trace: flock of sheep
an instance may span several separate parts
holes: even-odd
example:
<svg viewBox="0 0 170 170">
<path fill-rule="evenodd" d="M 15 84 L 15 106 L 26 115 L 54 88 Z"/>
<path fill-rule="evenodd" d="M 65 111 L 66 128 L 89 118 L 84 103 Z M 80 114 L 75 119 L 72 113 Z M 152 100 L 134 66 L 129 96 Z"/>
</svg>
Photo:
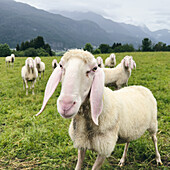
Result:
<svg viewBox="0 0 170 170">
<path fill-rule="evenodd" d="M 34 91 L 34 85 L 38 77 L 40 78 L 38 79 L 41 79 L 41 73 L 43 73 L 43 79 L 44 77 L 45 67 L 45 63 L 41 61 L 41 58 L 39 57 L 35 57 L 35 59 L 31 58 L 33 57 L 28 57 L 25 61 L 25 65 L 22 67 L 21 72 L 21 76 L 23 80 L 23 88 L 25 91 L 25 85 L 26 87 L 26 95 L 28 95 L 28 81 L 31 81 L 32 83 L 31 87 L 29 88 L 32 89 L 32 93 L 33 95 L 35 94 Z M 10 66 L 11 63 L 12 67 L 14 66 L 15 56 L 14 54 L 11 54 L 11 56 L 7 56 L 5 59 L 6 66 Z M 55 69 L 53 68 L 57 67 L 57 61 L 55 58 L 52 62 L 52 68 Z M 38 75 L 39 73 L 39 76 Z"/>
<path fill-rule="evenodd" d="M 125 143 L 125 147 L 123 155 L 118 165 L 123 166 L 127 153 L 128 147 L 130 142 L 139 138 L 143 135 L 146 130 L 151 134 L 154 145 L 156 154 L 156 160 L 157 164 L 162 164 L 160 155 L 158 150 L 156 133 L 158 128 L 157 117 L 157 102 L 150 90 L 142 86 L 131 86 L 120 88 L 124 85 L 128 86 L 128 80 L 131 75 L 132 68 L 136 68 L 136 64 L 132 56 L 126 56 L 122 59 L 121 63 L 116 66 L 116 58 L 114 54 L 111 54 L 105 61 L 105 66 L 110 67 L 111 68 L 104 68 L 103 59 L 100 57 L 95 58 L 90 52 L 78 49 L 70 50 L 64 54 L 59 64 L 58 65 L 57 60 L 53 60 L 52 65 L 54 69 L 47 83 L 44 95 L 43 104 L 37 116 L 42 113 L 48 101 L 61 81 L 62 85 L 60 95 L 57 100 L 57 109 L 60 115 L 65 118 L 72 118 L 72 119 L 69 129 L 69 134 L 74 144 L 74 147 L 78 149 L 78 161 L 75 169 L 80 170 L 82 167 L 85 154 L 87 149 L 96 151 L 98 154 L 97 158 L 92 168 L 94 170 L 100 169 L 106 157 L 109 157 L 115 148 L 116 143 Z M 34 90 L 34 83 L 38 76 L 38 72 L 44 72 L 45 68 L 45 64 L 41 67 L 41 60 L 38 56 L 34 60 L 30 57 L 25 60 L 25 65 L 22 69 L 22 76 L 23 80 L 26 84 L 28 90 L 27 81 L 32 79 L 33 83 L 32 87 Z M 104 86 L 111 86 L 109 85 L 117 87 L 115 91 L 113 91 L 109 88 Z M 42 68 L 41 71 L 37 68 Z"/>
</svg>

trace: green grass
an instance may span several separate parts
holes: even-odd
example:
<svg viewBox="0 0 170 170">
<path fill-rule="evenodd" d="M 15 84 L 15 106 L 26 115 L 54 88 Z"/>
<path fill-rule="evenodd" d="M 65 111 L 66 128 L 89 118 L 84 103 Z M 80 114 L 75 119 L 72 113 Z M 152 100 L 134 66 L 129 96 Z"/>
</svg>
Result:
<svg viewBox="0 0 170 170">
<path fill-rule="evenodd" d="M 22 87 L 21 68 L 24 64 L 26 58 L 16 58 L 14 69 L 10 68 L 5 69 L 5 59 L 0 57 L 0 169 L 74 169 L 77 159 L 77 151 L 73 146 L 73 144 L 68 134 L 68 129 L 70 120 L 64 119 L 57 113 L 56 101 L 60 93 L 60 84 L 49 101 L 43 113 L 37 117 L 34 116 L 40 109 L 42 104 L 45 86 L 49 77 L 52 72 L 51 64 L 54 57 L 48 58 L 43 56 L 41 61 L 45 61 L 46 67 L 45 78 L 35 83 L 35 93 L 34 97 L 29 89 L 29 94 L 27 97 Z M 158 146 L 164 166 L 156 166 L 154 147 L 151 138 L 147 132 L 138 140 L 131 142 L 129 149 L 125 166 L 121 169 L 169 169 L 170 163 L 169 165 L 170 159 L 169 155 L 170 151 L 170 115 L 170 53 L 166 52 L 159 52 L 139 53 L 116 53 L 117 65 L 125 55 L 132 55 L 137 65 L 137 69 L 133 71 L 129 81 L 129 85 L 142 85 L 149 88 L 153 93 L 157 100 L 158 104 L 158 122 L 159 126 L 158 133 Z M 116 145 L 115 149 L 111 156 L 107 159 L 101 169 L 120 169 L 117 165 L 123 153 L 124 145 Z M 96 157 L 96 153 L 88 151 L 84 163 L 84 170 L 91 169 Z M 104 59 L 110 55 L 108 54 L 101 54 L 101 57 Z M 60 57 L 56 58 L 59 62 Z"/>
</svg>

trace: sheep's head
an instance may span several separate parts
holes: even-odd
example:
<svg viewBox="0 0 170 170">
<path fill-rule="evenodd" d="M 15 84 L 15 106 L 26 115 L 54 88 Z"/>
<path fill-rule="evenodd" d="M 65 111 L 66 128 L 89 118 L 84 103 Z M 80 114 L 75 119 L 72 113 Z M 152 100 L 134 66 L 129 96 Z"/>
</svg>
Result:
<svg viewBox="0 0 170 170">
<path fill-rule="evenodd" d="M 56 59 L 53 59 L 52 63 L 52 67 L 55 68 L 56 68 L 58 63 Z"/>
<path fill-rule="evenodd" d="M 102 68 L 103 64 L 103 60 L 100 56 L 96 58 L 97 63 L 100 68 Z"/>
<path fill-rule="evenodd" d="M 35 57 L 34 61 L 35 61 L 37 67 L 38 64 L 39 66 L 41 62 L 41 58 L 39 57 Z"/>
<path fill-rule="evenodd" d="M 12 56 L 10 57 L 15 58 L 15 55 L 13 54 L 10 55 Z"/>
<path fill-rule="evenodd" d="M 78 113 L 80 107 L 83 103 L 90 93 L 90 98 L 91 110 L 92 118 L 95 124 L 98 124 L 98 117 L 102 110 L 103 103 L 102 98 L 103 100 L 104 78 L 104 74 L 102 69 L 98 67 L 97 63 L 93 55 L 87 51 L 79 50 L 71 50 L 66 52 L 62 58 L 60 62 L 60 67 L 56 67 L 49 79 L 46 88 L 44 98 L 43 105 L 40 111 L 37 115 L 39 115 L 44 109 L 47 102 L 51 96 L 54 92 L 61 79 L 62 85 L 60 95 L 57 101 L 57 107 L 58 111 L 62 117 L 67 118 L 71 118 Z"/>
<path fill-rule="evenodd" d="M 136 70 L 136 65 L 135 61 L 134 61 L 132 56 L 125 56 L 122 60 L 121 62 L 123 66 L 127 69 L 131 68 L 129 69 L 131 69 L 135 68 Z"/>
<path fill-rule="evenodd" d="M 116 56 L 115 55 L 113 52 L 110 56 L 111 60 L 114 61 Z"/>
<path fill-rule="evenodd" d="M 29 69 L 33 69 L 35 67 L 35 63 L 33 59 L 30 57 L 26 59 L 25 64 Z"/>
</svg>

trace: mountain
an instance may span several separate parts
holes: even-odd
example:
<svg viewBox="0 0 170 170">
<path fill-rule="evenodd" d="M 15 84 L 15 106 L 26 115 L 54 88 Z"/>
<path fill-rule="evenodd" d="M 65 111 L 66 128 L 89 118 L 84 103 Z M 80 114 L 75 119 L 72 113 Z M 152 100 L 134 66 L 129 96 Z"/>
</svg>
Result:
<svg viewBox="0 0 170 170">
<path fill-rule="evenodd" d="M 73 12 L 61 11 L 57 11 L 53 10 L 49 12 L 56 13 L 57 13 L 70 18 L 78 21 L 85 20 L 89 20 L 96 23 L 97 24 L 108 33 L 110 34 L 113 41 L 116 42 L 114 41 L 125 43 L 131 43 L 136 46 L 140 46 L 138 45 L 142 43 L 143 38 L 147 38 L 146 37 L 150 39 L 155 43 L 160 41 L 170 44 L 170 30 L 162 30 L 151 32 L 145 25 L 143 26 L 136 26 L 129 24 L 115 22 L 109 19 L 107 19 L 100 15 L 92 12 L 79 12 L 75 11 Z"/>
<path fill-rule="evenodd" d="M 9 44 L 11 48 L 16 46 L 17 43 L 21 43 L 22 41 L 26 41 L 34 38 L 39 35 L 44 37 L 45 41 L 51 45 L 53 49 L 57 49 L 82 47 L 88 42 L 94 45 L 98 45 L 101 43 L 111 43 L 111 39 L 109 34 L 94 22 L 86 20 L 80 21 L 76 21 L 65 17 L 59 14 L 54 14 L 47 12 L 43 10 L 37 9 L 29 5 L 22 3 L 16 2 L 12 0 L 0 0 L 0 43 L 5 43 Z"/>
<path fill-rule="evenodd" d="M 160 30 L 152 32 L 152 36 L 156 38 L 158 40 L 165 43 L 170 45 L 170 30 L 165 29 L 161 29 L 163 30 Z"/>
<path fill-rule="evenodd" d="M 83 13 L 81 12 L 69 12 L 51 11 L 49 12 L 35 8 L 29 5 L 11 0 L 0 0 L 0 43 L 7 43 L 11 48 L 15 48 L 18 42 L 20 44 L 21 42 L 33 39 L 38 36 L 43 36 L 45 41 L 51 45 L 52 49 L 77 48 L 82 48 L 86 43 L 90 43 L 95 46 L 105 43 L 111 45 L 115 42 L 122 43 L 126 43 L 133 44 L 136 49 L 141 45 L 143 38 L 149 38 L 155 43 L 161 41 L 170 44 L 170 30 L 162 30 L 151 32 L 146 26 L 140 27 L 128 24 L 115 22 L 100 15 L 90 12 Z"/>
</svg>

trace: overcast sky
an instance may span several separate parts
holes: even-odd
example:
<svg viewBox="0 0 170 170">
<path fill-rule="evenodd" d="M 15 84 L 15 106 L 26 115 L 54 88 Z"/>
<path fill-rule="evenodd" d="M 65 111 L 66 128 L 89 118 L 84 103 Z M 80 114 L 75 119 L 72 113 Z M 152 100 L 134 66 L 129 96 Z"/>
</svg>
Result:
<svg viewBox="0 0 170 170">
<path fill-rule="evenodd" d="M 141 25 L 139 26 L 145 25 L 152 31 L 158 30 L 161 29 L 169 29 L 170 31 L 170 0 L 17 0 L 15 1 L 26 3 L 40 9 L 49 10 L 72 11 L 79 11 L 83 12 L 92 11 L 102 15 L 105 17 L 117 22 L 122 22 L 135 25 Z"/>
</svg>

